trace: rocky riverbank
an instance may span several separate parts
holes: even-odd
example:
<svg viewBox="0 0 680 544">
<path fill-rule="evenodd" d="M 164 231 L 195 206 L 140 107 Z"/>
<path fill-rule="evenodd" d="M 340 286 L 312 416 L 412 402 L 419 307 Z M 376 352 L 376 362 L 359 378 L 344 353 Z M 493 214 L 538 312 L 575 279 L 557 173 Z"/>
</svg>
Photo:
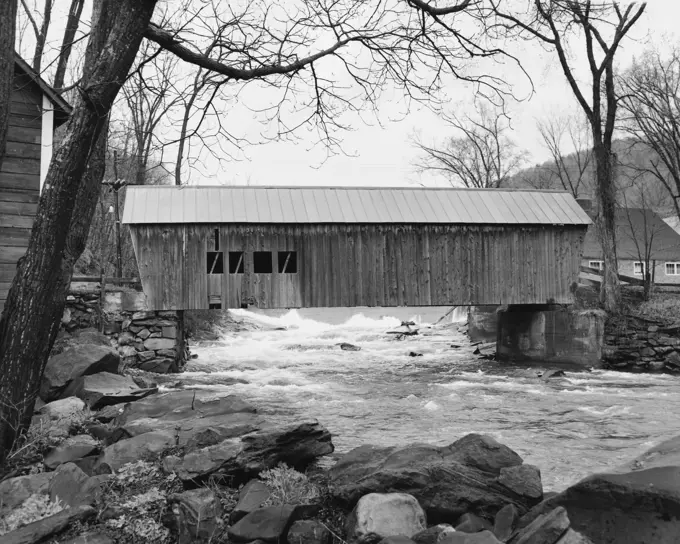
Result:
<svg viewBox="0 0 680 544">
<path fill-rule="evenodd" d="M 330 470 L 322 470 L 315 461 L 334 452 L 331 434 L 316 419 L 273 425 L 249 401 L 232 394 L 185 388 L 175 381 L 160 387 L 146 374 L 119 375 L 121 363 L 117 350 L 106 345 L 106 338 L 89 334 L 50 360 L 41 389 L 41 399 L 29 433 L 12 454 L 0 480 L 0 541 L 4 543 L 217 542 L 303 544 L 357 543 L 414 544 L 500 543 L 573 544 L 577 543 L 676 542 L 680 529 L 680 488 L 674 476 L 680 459 L 680 439 L 669 441 L 612 473 L 592 475 L 557 495 L 545 496 L 539 468 L 525 463 L 515 451 L 486 435 L 469 434 L 444 447 L 416 444 L 387 447 L 367 443 L 341 456 Z"/>
</svg>

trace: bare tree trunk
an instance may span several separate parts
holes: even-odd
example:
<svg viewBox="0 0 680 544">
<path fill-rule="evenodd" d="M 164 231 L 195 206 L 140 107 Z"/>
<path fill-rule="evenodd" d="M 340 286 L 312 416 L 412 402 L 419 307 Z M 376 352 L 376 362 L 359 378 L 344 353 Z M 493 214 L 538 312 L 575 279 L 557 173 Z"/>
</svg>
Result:
<svg viewBox="0 0 680 544">
<path fill-rule="evenodd" d="M 65 29 L 57 66 L 55 74 L 54 85 L 55 89 L 60 90 L 63 88 L 65 75 L 73 44 L 80 20 L 84 4 L 84 0 L 72 0 L 69 11 L 67 22 Z"/>
<path fill-rule="evenodd" d="M 0 167 L 5 153 L 7 133 L 10 111 L 11 96 L 14 80 L 14 71 L 15 61 L 14 57 L 15 37 L 15 32 L 17 8 L 17 0 L 5 0 L 0 3 Z"/>
<path fill-rule="evenodd" d="M 604 267 L 604 279 L 600 295 L 607 311 L 614 313 L 618 311 L 620 289 L 618 279 L 618 264 L 616 252 L 616 206 L 614 176 L 613 157 L 603 144 L 597 141 L 597 136 L 595 140 L 594 153 L 596 164 L 597 195 L 598 211 L 596 222 L 602 248 Z"/>
<path fill-rule="evenodd" d="M 28 426 L 46 362 L 57 333 L 74 264 L 84 248 L 99 189 L 97 172 L 99 143 L 105 130 L 108 114 L 130 68 L 154 9 L 155 0 L 95 0 L 93 8 L 92 29 L 85 57 L 83 82 L 62 144 L 53 157 L 44 186 L 26 254 L 21 258 L 0 321 L 0 464 L 4 461 L 18 434 Z M 96 159 L 88 169 L 88 160 Z"/>
</svg>

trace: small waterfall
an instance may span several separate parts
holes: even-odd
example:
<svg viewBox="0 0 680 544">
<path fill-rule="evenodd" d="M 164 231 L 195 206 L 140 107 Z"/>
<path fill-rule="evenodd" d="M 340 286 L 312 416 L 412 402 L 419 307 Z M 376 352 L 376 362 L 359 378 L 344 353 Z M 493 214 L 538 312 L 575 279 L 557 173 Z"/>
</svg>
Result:
<svg viewBox="0 0 680 544">
<path fill-rule="evenodd" d="M 467 322 L 468 318 L 468 306 L 456 306 L 451 313 L 451 323 L 462 323 Z"/>
</svg>

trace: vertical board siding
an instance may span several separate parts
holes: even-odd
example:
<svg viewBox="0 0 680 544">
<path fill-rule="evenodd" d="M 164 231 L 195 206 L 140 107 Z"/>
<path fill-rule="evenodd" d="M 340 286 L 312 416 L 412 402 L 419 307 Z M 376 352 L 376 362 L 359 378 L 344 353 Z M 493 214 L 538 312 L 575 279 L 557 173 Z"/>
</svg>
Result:
<svg viewBox="0 0 680 544">
<path fill-rule="evenodd" d="M 221 295 L 222 307 L 235 308 L 245 303 L 265 308 L 356 306 L 391 306 L 493 304 L 538 304 L 571 302 L 570 288 L 578 277 L 585 227 L 547 226 L 349 225 L 131 225 L 141 277 L 150 309 L 208 309 L 210 295 Z M 224 275 L 208 276 L 206 268 L 208 242 L 215 228 L 219 228 L 224 262 Z M 253 251 L 272 251 L 273 274 L 254 274 Z M 295 251 L 297 255 L 297 273 L 278 273 L 278 251 Z M 244 251 L 244 274 L 229 274 L 229 251 Z"/>
</svg>

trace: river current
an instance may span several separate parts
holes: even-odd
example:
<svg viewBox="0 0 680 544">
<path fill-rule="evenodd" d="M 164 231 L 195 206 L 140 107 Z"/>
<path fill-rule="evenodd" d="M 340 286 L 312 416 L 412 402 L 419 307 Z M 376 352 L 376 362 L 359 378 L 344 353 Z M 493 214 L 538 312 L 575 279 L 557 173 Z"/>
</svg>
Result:
<svg viewBox="0 0 680 544">
<path fill-rule="evenodd" d="M 224 331 L 220 339 L 191 346 L 199 358 L 189 361 L 182 381 L 221 394 L 227 392 L 243 396 L 275 422 L 290 422 L 314 417 L 331 431 L 337 454 L 363 444 L 400 445 L 416 442 L 446 445 L 471 432 L 488 434 L 517 451 L 525 461 L 540 467 L 545 490 L 560 490 L 592 472 L 606 470 L 631 459 L 663 439 L 680 434 L 680 378 L 666 375 L 635 374 L 598 370 L 567 370 L 565 377 L 542 381 L 538 376 L 547 366 L 510 365 L 480 359 L 459 327 L 460 311 L 436 326 L 429 326 L 446 312 L 446 308 L 382 309 L 295 310 L 266 314 L 236 309 L 234 316 L 253 325 L 248 332 Z M 415 321 L 420 334 L 400 339 L 387 332 L 398 327 L 404 318 Z M 361 351 L 343 351 L 338 345 L 344 341 L 361 347 Z"/>
</svg>

